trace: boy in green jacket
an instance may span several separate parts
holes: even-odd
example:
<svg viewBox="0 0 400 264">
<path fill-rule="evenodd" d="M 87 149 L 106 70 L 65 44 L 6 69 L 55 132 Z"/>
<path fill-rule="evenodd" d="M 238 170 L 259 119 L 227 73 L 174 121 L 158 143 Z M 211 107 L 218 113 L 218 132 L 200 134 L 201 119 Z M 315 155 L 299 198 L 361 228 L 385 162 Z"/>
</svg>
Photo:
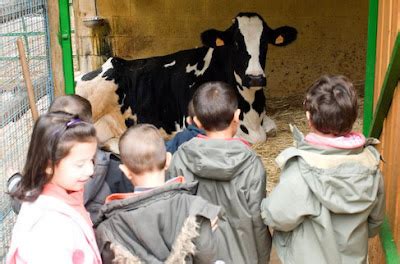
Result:
<svg viewBox="0 0 400 264">
<path fill-rule="evenodd" d="M 368 238 L 376 235 L 384 217 L 384 196 L 383 179 L 379 168 L 380 156 L 373 146 L 369 145 L 363 135 L 352 131 L 358 110 L 356 93 L 351 82 L 342 76 L 323 76 L 310 87 L 303 102 L 311 132 L 305 136 L 295 127 L 291 127 L 296 145 L 283 151 L 276 160 L 282 171 L 279 183 L 267 199 L 263 200 L 261 207 L 263 222 L 274 229 L 273 242 L 282 263 L 330 263 L 334 264 L 347 263 L 352 264 L 367 263 Z"/>
<path fill-rule="evenodd" d="M 100 210 L 99 218 L 95 221 L 97 242 L 104 263 L 202 263 L 207 264 L 217 262 L 230 263 L 226 253 L 222 256 L 216 257 L 217 244 L 223 246 L 223 241 L 219 241 L 220 233 L 218 229 L 220 208 L 195 195 L 197 188 L 197 182 L 184 183 L 184 177 L 177 177 L 165 183 L 165 172 L 170 162 L 171 154 L 167 153 L 163 140 L 158 131 L 153 125 L 141 124 L 130 128 L 120 138 L 119 146 L 122 162 L 120 168 L 135 187 L 135 191 L 130 193 L 115 193 L 107 197 L 106 203 Z"/>
<path fill-rule="evenodd" d="M 206 136 L 200 135 L 181 145 L 174 155 L 168 172 L 170 177 L 184 175 L 187 181 L 199 181 L 197 194 L 214 204 L 221 206 L 225 210 L 227 222 L 220 222 L 219 227 L 225 238 L 228 250 L 234 263 L 244 263 L 248 264 L 257 263 L 266 264 L 269 258 L 271 243 L 271 237 L 267 227 L 263 224 L 260 213 L 260 204 L 266 193 L 266 174 L 261 160 L 245 141 L 234 137 L 238 128 L 240 112 L 235 89 L 224 82 L 210 82 L 204 84 L 197 89 L 193 97 L 193 103 L 195 115 L 194 121 L 198 127 L 205 130 Z M 221 247 L 218 252 L 223 252 Z"/>
</svg>

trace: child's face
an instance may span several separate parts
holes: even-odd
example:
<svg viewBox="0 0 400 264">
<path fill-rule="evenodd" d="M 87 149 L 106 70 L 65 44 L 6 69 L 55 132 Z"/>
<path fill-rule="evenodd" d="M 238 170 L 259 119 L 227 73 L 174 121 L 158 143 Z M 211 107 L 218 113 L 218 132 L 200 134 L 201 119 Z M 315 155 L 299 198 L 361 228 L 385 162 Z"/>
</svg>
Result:
<svg viewBox="0 0 400 264">
<path fill-rule="evenodd" d="M 55 167 L 53 176 L 51 182 L 68 191 L 79 191 L 83 189 L 84 185 L 89 179 L 93 174 L 94 169 L 94 165 L 93 161 L 97 148 L 97 144 L 94 140 L 93 142 L 75 142 L 68 155 L 61 160 Z"/>
</svg>

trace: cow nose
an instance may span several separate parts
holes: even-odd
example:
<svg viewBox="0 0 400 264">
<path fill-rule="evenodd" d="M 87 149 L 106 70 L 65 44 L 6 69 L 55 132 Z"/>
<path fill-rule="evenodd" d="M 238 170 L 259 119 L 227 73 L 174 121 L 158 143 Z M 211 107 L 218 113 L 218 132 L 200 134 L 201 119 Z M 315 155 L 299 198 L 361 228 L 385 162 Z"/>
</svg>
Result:
<svg viewBox="0 0 400 264">
<path fill-rule="evenodd" d="M 257 86 L 265 86 L 266 84 L 266 77 L 262 75 L 256 75 L 258 76 L 252 75 L 247 75 L 248 82 L 248 86 L 252 87 Z"/>
</svg>

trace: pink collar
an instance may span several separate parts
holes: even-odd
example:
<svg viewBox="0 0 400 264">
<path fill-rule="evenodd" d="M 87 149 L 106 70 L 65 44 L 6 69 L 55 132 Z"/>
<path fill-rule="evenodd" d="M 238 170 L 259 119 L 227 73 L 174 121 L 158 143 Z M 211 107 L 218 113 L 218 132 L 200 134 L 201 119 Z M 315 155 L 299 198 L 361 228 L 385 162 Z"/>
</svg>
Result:
<svg viewBox="0 0 400 264">
<path fill-rule="evenodd" d="M 239 141 L 243 143 L 247 146 L 249 147 L 251 146 L 247 141 L 243 139 L 238 137 L 239 138 L 226 138 L 223 140 L 230 141 Z M 197 136 L 198 138 L 207 139 L 211 139 L 211 138 L 205 135 L 199 134 Z"/>
<path fill-rule="evenodd" d="M 52 183 L 49 183 L 45 185 L 41 194 L 53 197 L 58 199 L 62 201 L 70 206 L 79 212 L 84 218 L 89 225 L 92 226 L 92 223 L 89 214 L 85 208 L 84 206 L 83 195 L 83 190 L 69 193 L 64 189 Z"/>
<path fill-rule="evenodd" d="M 305 141 L 311 144 L 326 147 L 330 147 L 342 149 L 351 149 L 358 148 L 364 146 L 366 141 L 365 136 L 358 132 L 350 132 L 350 133 L 344 136 L 334 137 L 327 137 L 314 133 L 310 133 L 305 137 Z"/>
</svg>

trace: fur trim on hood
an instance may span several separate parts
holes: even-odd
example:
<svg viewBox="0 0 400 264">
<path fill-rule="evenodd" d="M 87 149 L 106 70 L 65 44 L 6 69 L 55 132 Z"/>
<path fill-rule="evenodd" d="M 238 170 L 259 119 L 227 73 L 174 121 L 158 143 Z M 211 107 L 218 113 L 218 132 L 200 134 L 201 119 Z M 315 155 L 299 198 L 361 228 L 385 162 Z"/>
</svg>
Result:
<svg viewBox="0 0 400 264">
<path fill-rule="evenodd" d="M 196 247 L 194 241 L 199 235 L 198 228 L 199 230 L 199 224 L 196 220 L 196 216 L 189 216 L 185 221 L 180 232 L 175 241 L 172 247 L 171 253 L 165 261 L 166 264 L 183 264 L 187 262 L 185 261 L 189 255 L 195 255 Z M 134 255 L 124 247 L 116 242 L 110 244 L 110 248 L 113 252 L 115 257 L 112 262 L 114 264 L 141 264 L 145 263 L 139 257 Z"/>
</svg>

